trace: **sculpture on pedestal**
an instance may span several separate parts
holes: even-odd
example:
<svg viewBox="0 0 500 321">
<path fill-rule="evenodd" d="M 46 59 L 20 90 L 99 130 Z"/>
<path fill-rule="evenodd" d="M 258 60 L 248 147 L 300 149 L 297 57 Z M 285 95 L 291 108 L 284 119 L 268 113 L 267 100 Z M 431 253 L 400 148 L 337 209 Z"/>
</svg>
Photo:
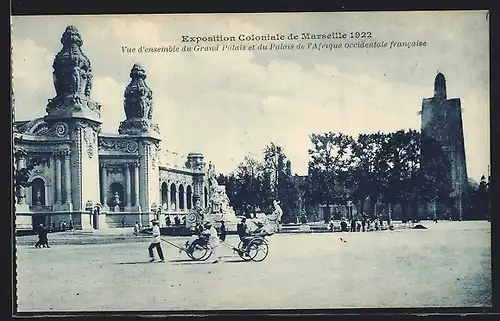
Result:
<svg viewBox="0 0 500 321">
<path fill-rule="evenodd" d="M 41 205 L 41 193 L 40 189 L 37 189 L 36 196 L 36 205 Z"/>
<path fill-rule="evenodd" d="M 121 210 L 120 209 L 120 203 L 121 205 L 120 197 L 118 192 L 116 192 L 114 196 L 113 202 L 114 206 L 114 210 L 117 211 Z"/>
<path fill-rule="evenodd" d="M 139 64 L 134 64 L 131 70 L 130 75 L 131 80 L 124 92 L 124 108 L 126 119 L 120 123 L 119 130 L 119 134 L 130 134 L 134 135 L 147 133 L 151 130 L 159 133 L 159 129 L 157 125 L 152 123 L 153 111 L 153 102 L 152 97 L 153 93 L 146 83 L 147 76 L 143 67 Z"/>
<path fill-rule="evenodd" d="M 50 99 L 46 109 L 47 113 L 51 116 L 70 115 L 74 111 L 81 111 L 84 107 L 97 113 L 98 117 L 100 113 L 100 105 L 90 99 L 93 78 L 91 64 L 89 59 L 83 52 L 81 48 L 83 41 L 76 26 L 68 26 L 62 36 L 60 41 L 63 47 L 55 57 L 53 64 L 53 82 L 56 93 L 56 97 Z"/>
<path fill-rule="evenodd" d="M 230 206 L 230 202 L 226 192 L 225 187 L 218 184 L 216 177 L 215 170 L 215 166 L 211 163 L 209 163 L 207 174 L 209 182 L 210 187 L 209 200 L 209 206 L 205 210 L 207 219 L 212 220 L 216 222 L 229 221 L 237 221 L 236 215 L 233 208 Z"/>
</svg>

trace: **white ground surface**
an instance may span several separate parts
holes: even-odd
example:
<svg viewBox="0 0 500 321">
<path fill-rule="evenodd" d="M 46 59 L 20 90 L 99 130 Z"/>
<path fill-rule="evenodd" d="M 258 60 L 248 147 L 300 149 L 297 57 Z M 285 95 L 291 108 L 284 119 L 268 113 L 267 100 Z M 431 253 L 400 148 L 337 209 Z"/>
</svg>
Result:
<svg viewBox="0 0 500 321">
<path fill-rule="evenodd" d="M 277 234 L 270 237 L 270 255 L 261 263 L 244 262 L 225 248 L 220 250 L 224 256 L 220 264 L 190 261 L 185 254 L 166 244 L 162 246 L 168 262 L 164 264 L 148 263 L 147 243 L 135 243 L 80 245 L 54 245 L 49 249 L 36 249 L 32 246 L 17 246 L 17 270 L 18 312 L 45 311 L 90 311 L 264 309 L 346 308 L 440 307 L 491 306 L 491 269 L 490 224 L 486 222 L 424 222 L 428 230 L 402 230 L 359 233 Z M 237 244 L 237 237 L 229 236 L 227 242 Z M 342 236 L 348 243 L 340 242 Z"/>
</svg>

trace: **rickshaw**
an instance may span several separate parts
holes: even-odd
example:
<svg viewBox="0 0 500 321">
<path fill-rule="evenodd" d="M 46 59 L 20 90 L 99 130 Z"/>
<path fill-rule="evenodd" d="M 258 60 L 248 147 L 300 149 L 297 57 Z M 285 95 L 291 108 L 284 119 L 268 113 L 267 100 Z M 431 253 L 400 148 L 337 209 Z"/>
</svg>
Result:
<svg viewBox="0 0 500 321">
<path fill-rule="evenodd" d="M 273 234 L 263 232 L 265 233 L 257 233 L 246 237 L 245 240 L 240 240 L 238 246 L 236 247 L 224 241 L 220 240 L 220 244 L 233 250 L 233 253 L 237 253 L 244 261 L 250 261 L 261 262 L 268 256 L 269 250 L 268 242 L 265 237 Z M 191 239 L 180 245 L 174 243 L 162 238 L 163 241 L 179 249 L 179 252 L 185 252 L 189 258 L 195 261 L 206 261 L 211 256 L 212 252 L 208 244 L 208 237 L 200 233 L 200 234 L 191 236 Z"/>
<path fill-rule="evenodd" d="M 243 238 L 236 247 L 224 241 L 220 241 L 221 244 L 231 249 L 241 257 L 245 261 L 249 261 L 260 262 L 267 258 L 269 251 L 269 246 L 268 241 L 264 238 L 273 234 L 274 233 L 262 232 L 256 232 L 258 233 L 253 233 Z"/>
<path fill-rule="evenodd" d="M 220 244 L 233 250 L 233 253 L 237 253 L 244 261 L 249 261 L 260 262 L 267 258 L 269 251 L 269 244 L 265 237 L 273 235 L 277 229 L 283 213 L 277 201 L 273 201 L 275 210 L 272 214 L 267 215 L 264 222 L 251 221 L 257 225 L 257 229 L 251 232 L 240 241 L 237 247 L 224 241 L 220 240 Z M 191 236 L 190 240 L 181 245 L 178 245 L 162 238 L 163 241 L 179 249 L 180 252 L 185 252 L 191 260 L 200 261 L 205 261 L 211 256 L 212 252 L 208 244 L 208 237 L 202 233 L 201 225 L 196 216 L 197 215 L 188 215 L 188 221 L 193 222 L 197 221 L 196 230 L 198 232 Z M 216 216 L 215 222 L 219 222 L 223 219 L 223 215 Z"/>
<path fill-rule="evenodd" d="M 192 235 L 191 239 L 180 245 L 174 243 L 162 238 L 162 241 L 171 245 L 179 249 L 179 252 L 185 252 L 189 258 L 195 261 L 204 261 L 208 259 L 211 254 L 211 250 L 208 244 L 208 236 L 198 233 L 199 234 Z"/>
</svg>

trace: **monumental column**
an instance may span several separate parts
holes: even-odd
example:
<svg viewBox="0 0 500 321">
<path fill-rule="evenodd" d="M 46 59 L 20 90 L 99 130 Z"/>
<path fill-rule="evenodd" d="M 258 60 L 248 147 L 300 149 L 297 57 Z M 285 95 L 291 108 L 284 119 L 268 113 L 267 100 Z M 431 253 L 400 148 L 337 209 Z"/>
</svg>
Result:
<svg viewBox="0 0 500 321">
<path fill-rule="evenodd" d="M 136 162 L 132 164 L 134 171 L 134 204 L 139 210 L 140 206 L 140 195 L 139 191 L 140 187 L 139 176 L 139 166 L 140 166 L 139 162 Z"/>
<path fill-rule="evenodd" d="M 101 165 L 100 163 L 101 173 L 101 178 L 100 176 L 101 184 L 102 204 L 104 208 L 107 208 L 108 206 L 108 200 L 107 198 L 108 194 L 107 171 L 107 164 L 103 163 Z"/>
<path fill-rule="evenodd" d="M 67 150 L 63 151 L 64 174 L 64 185 L 65 189 L 64 204 L 68 205 L 71 209 L 72 203 L 72 193 L 71 174 L 71 170 L 70 159 L 71 151 Z"/>
<path fill-rule="evenodd" d="M 63 202 L 62 209 L 69 211 L 69 218 L 73 220 L 75 228 L 92 228 L 89 215 L 85 208 L 86 204 L 99 204 L 100 196 L 99 171 L 97 136 L 100 130 L 100 113 L 101 105 L 91 99 L 91 94 L 93 77 L 90 59 L 82 51 L 83 42 L 78 29 L 74 26 L 67 26 L 60 40 L 62 47 L 55 57 L 53 63 L 53 82 L 56 96 L 48 101 L 46 108 L 47 114 L 44 119 L 49 127 L 54 126 L 57 130 L 57 135 L 65 140 L 65 148 L 73 152 L 63 155 L 61 175 L 63 179 L 62 196 L 59 200 Z M 56 156 L 56 171 L 58 166 Z"/>
<path fill-rule="evenodd" d="M 126 179 L 126 205 L 127 211 L 130 211 L 131 207 L 131 188 L 132 186 L 131 181 L 131 177 L 130 172 L 131 168 L 130 164 L 125 164 L 124 167 Z"/>
<path fill-rule="evenodd" d="M 26 166 L 26 158 L 27 154 L 25 150 L 19 149 L 17 152 L 17 171 L 19 171 L 25 168 Z M 19 186 L 18 189 L 18 204 L 24 205 L 26 204 L 25 195 L 25 190 L 23 186 Z"/>
<path fill-rule="evenodd" d="M 62 205 L 62 175 L 61 156 L 61 152 L 57 150 L 54 154 L 55 162 L 55 180 L 56 204 L 60 205 L 61 203 Z"/>
<path fill-rule="evenodd" d="M 134 172 L 134 179 L 139 176 L 135 183 L 136 190 L 135 194 L 139 196 L 138 204 L 145 215 L 141 215 L 141 225 L 148 225 L 150 220 L 156 215 L 152 210 L 152 204 L 160 204 L 159 199 L 159 174 L 158 153 L 160 140 L 158 125 L 153 123 L 153 93 L 146 83 L 147 74 L 144 68 L 139 64 L 134 64 L 129 75 L 131 79 L 124 92 L 124 108 L 126 119 L 120 123 L 118 132 L 120 136 L 135 141 L 139 145 L 139 149 L 138 153 L 140 165 Z"/>
<path fill-rule="evenodd" d="M 193 206 L 197 200 L 201 201 L 203 194 L 203 182 L 205 170 L 204 154 L 198 153 L 193 152 L 188 154 L 187 159 L 187 167 L 191 169 L 194 175 L 193 181 Z"/>
</svg>

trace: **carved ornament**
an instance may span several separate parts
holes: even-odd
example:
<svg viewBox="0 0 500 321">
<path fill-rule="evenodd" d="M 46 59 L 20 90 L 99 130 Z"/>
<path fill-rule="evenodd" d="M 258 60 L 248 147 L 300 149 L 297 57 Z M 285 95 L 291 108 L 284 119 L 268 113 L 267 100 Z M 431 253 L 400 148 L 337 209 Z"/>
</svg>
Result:
<svg viewBox="0 0 500 321">
<path fill-rule="evenodd" d="M 99 148 L 102 150 L 113 151 L 117 151 L 129 153 L 135 153 L 137 152 L 139 147 L 137 142 L 132 140 L 119 140 L 113 139 L 101 138 L 99 141 Z"/>
<path fill-rule="evenodd" d="M 70 156 L 71 154 L 71 150 L 67 149 L 60 149 L 62 150 L 58 150 L 54 151 L 54 155 L 59 156 Z"/>
<path fill-rule="evenodd" d="M 122 166 L 114 165 L 114 166 L 109 164 L 107 167 L 107 172 L 111 174 L 119 174 L 124 172 L 124 170 Z"/>
<path fill-rule="evenodd" d="M 131 80 L 124 93 L 124 108 L 127 120 L 132 119 L 145 119 L 152 120 L 153 106 L 152 98 L 153 92 L 147 85 L 145 81 L 147 77 L 145 70 L 140 64 L 134 64 L 129 75 Z"/>
<path fill-rule="evenodd" d="M 91 64 L 89 59 L 83 52 L 81 48 L 83 44 L 82 39 L 78 30 L 75 26 L 68 26 L 62 36 L 60 41 L 63 46 L 59 53 L 55 56 L 53 64 L 53 82 L 56 93 L 56 97 L 48 101 L 47 108 L 47 112 L 51 115 L 64 115 L 60 111 L 66 111 L 71 110 L 76 111 L 80 110 L 84 107 L 99 112 L 101 106 L 90 99 L 93 78 Z"/>
<path fill-rule="evenodd" d="M 93 129 L 91 128 L 88 128 L 84 129 L 84 140 L 86 144 L 87 150 L 87 151 L 89 158 L 93 158 L 94 154 L 94 148 L 96 140 L 96 135 Z"/>
</svg>

